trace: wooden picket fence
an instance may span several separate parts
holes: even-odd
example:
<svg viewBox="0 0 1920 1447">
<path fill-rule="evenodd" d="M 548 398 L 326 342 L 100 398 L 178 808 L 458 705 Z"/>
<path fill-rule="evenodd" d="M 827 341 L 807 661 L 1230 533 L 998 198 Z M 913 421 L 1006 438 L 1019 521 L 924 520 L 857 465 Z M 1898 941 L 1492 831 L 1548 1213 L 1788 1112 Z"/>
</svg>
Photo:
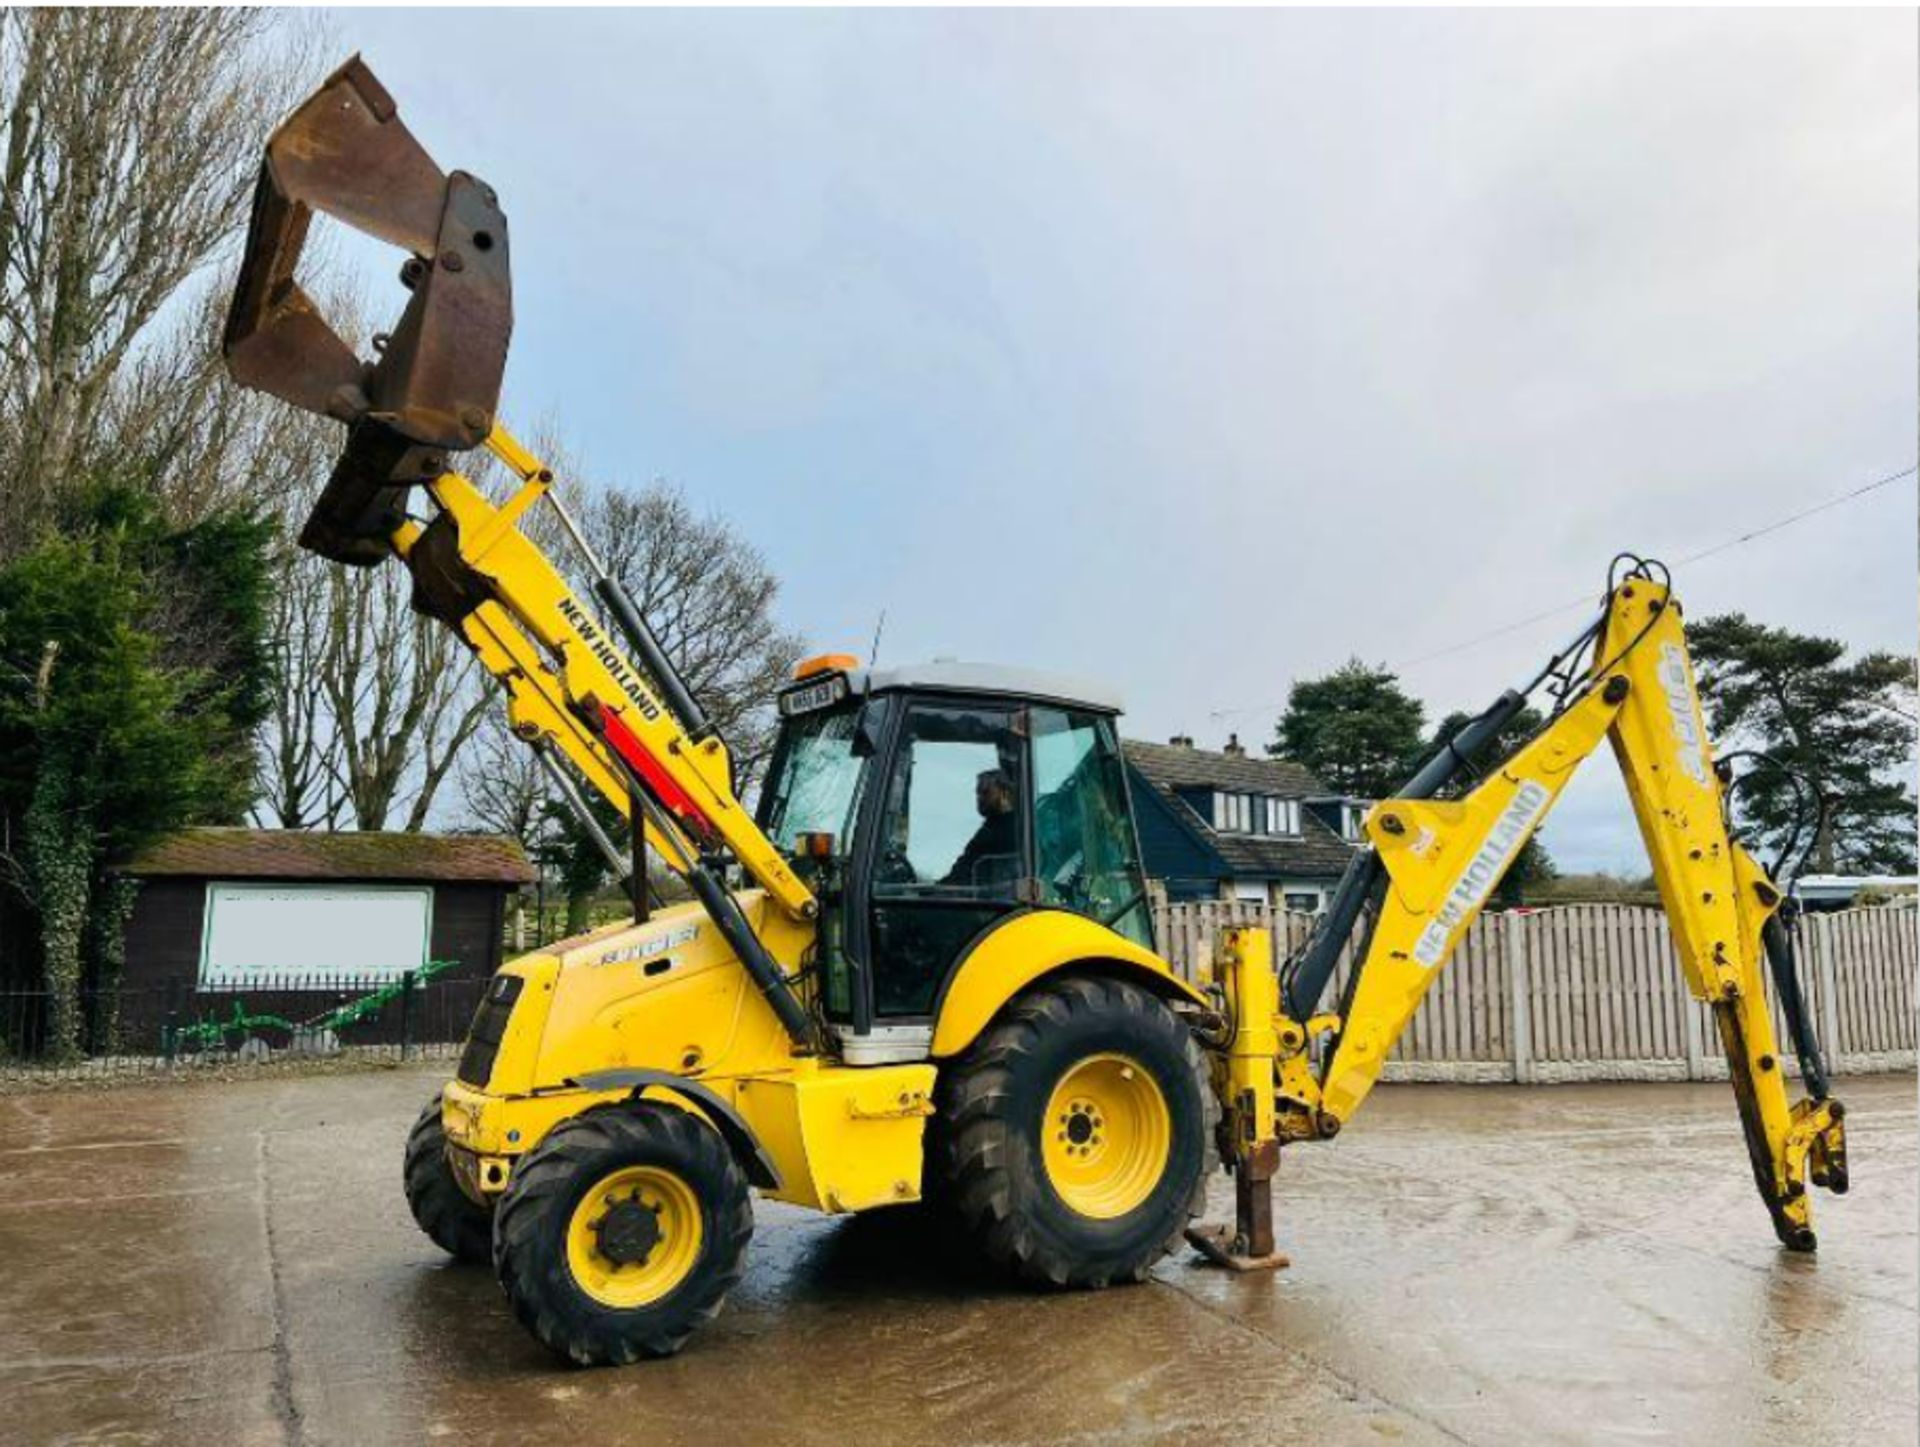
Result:
<svg viewBox="0 0 1920 1447">
<path fill-rule="evenodd" d="M 1709 1010 L 1687 992 L 1663 912 L 1639 906 L 1598 904 L 1483 914 L 1430 988 L 1388 1064 L 1385 1078 L 1524 1083 L 1608 1079 L 1724 1079 L 1727 1072 Z M 1799 975 L 1830 1072 L 1857 1074 L 1912 1069 L 1916 1060 L 1915 977 L 1920 964 L 1920 915 L 1911 903 L 1804 916 L 1798 931 Z M 1274 936 L 1276 964 L 1305 942 L 1315 919 L 1245 901 L 1162 905 L 1156 912 L 1157 935 L 1165 955 L 1189 979 L 1210 979 L 1216 939 L 1228 926 L 1263 927 Z M 1323 1008 L 1334 1008 L 1352 965 L 1344 954 Z M 1778 1031 L 1780 1017 L 1770 978 L 1768 988 Z M 1782 1055 L 1792 1055 L 1782 1030 Z"/>
</svg>

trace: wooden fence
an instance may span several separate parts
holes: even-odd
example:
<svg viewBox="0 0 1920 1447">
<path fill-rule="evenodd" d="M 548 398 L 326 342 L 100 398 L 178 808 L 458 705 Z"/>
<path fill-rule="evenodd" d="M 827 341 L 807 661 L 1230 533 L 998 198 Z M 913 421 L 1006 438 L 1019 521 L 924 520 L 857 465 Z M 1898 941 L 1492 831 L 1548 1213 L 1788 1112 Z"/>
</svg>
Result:
<svg viewBox="0 0 1920 1447">
<path fill-rule="evenodd" d="M 1663 912 L 1633 905 L 1581 905 L 1481 915 L 1429 990 L 1387 1066 L 1385 1079 L 1540 1082 L 1618 1079 L 1725 1079 L 1726 1069 L 1710 1014 L 1686 989 Z M 1799 973 L 1828 1069 L 1837 1074 L 1912 1069 L 1916 1059 L 1915 977 L 1920 961 L 1920 916 L 1910 904 L 1804 916 L 1798 932 Z M 1190 979 L 1210 977 L 1216 938 L 1228 926 L 1258 926 L 1272 931 L 1278 961 L 1305 942 L 1314 917 L 1280 912 L 1259 904 L 1224 901 L 1166 905 L 1155 912 L 1158 937 L 1166 957 Z M 1324 1008 L 1334 1008 L 1352 966 L 1344 954 Z M 1781 1020 L 1768 978 L 1777 1031 Z M 1793 1053 L 1782 1030 L 1782 1056 Z"/>
</svg>

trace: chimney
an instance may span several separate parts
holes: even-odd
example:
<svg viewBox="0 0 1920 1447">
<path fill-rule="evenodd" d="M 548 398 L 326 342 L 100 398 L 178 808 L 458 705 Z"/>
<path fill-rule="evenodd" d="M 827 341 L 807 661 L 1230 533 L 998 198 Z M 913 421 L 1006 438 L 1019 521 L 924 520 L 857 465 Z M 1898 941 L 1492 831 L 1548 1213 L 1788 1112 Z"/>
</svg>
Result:
<svg viewBox="0 0 1920 1447">
<path fill-rule="evenodd" d="M 1192 737 L 1182 734 L 1176 734 L 1169 739 L 1169 744 L 1174 747 L 1191 749 L 1195 746 Z"/>
<path fill-rule="evenodd" d="M 1223 749 L 1223 753 L 1228 757 L 1239 758 L 1245 758 L 1245 750 L 1238 740 L 1237 733 L 1231 733 Z"/>
</svg>

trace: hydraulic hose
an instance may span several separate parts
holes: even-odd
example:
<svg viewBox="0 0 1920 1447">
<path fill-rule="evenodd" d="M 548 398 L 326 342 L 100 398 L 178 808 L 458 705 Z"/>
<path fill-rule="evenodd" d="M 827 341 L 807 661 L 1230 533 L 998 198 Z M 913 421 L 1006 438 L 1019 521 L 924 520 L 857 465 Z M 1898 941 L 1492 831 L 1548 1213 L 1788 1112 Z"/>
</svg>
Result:
<svg viewBox="0 0 1920 1447">
<path fill-rule="evenodd" d="M 1762 942 L 1781 1002 L 1783 1012 L 1808 1093 L 1816 1102 L 1829 1098 L 1829 1081 L 1799 980 L 1793 943 L 1786 926 L 1777 914 L 1768 918 L 1762 930 Z"/>
</svg>

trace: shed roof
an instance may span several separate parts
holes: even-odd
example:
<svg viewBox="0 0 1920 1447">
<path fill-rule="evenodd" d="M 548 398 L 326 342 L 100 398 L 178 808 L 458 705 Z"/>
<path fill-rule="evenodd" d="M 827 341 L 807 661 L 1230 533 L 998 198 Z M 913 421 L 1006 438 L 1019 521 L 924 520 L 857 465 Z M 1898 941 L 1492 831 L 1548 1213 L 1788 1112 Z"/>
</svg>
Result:
<svg viewBox="0 0 1920 1447">
<path fill-rule="evenodd" d="M 502 836 L 360 831 L 336 832 L 205 827 L 181 830 L 162 837 L 137 854 L 124 870 L 133 877 L 194 877 L 252 879 L 410 881 L 515 885 L 532 883 L 538 876 L 518 842 Z"/>
</svg>

